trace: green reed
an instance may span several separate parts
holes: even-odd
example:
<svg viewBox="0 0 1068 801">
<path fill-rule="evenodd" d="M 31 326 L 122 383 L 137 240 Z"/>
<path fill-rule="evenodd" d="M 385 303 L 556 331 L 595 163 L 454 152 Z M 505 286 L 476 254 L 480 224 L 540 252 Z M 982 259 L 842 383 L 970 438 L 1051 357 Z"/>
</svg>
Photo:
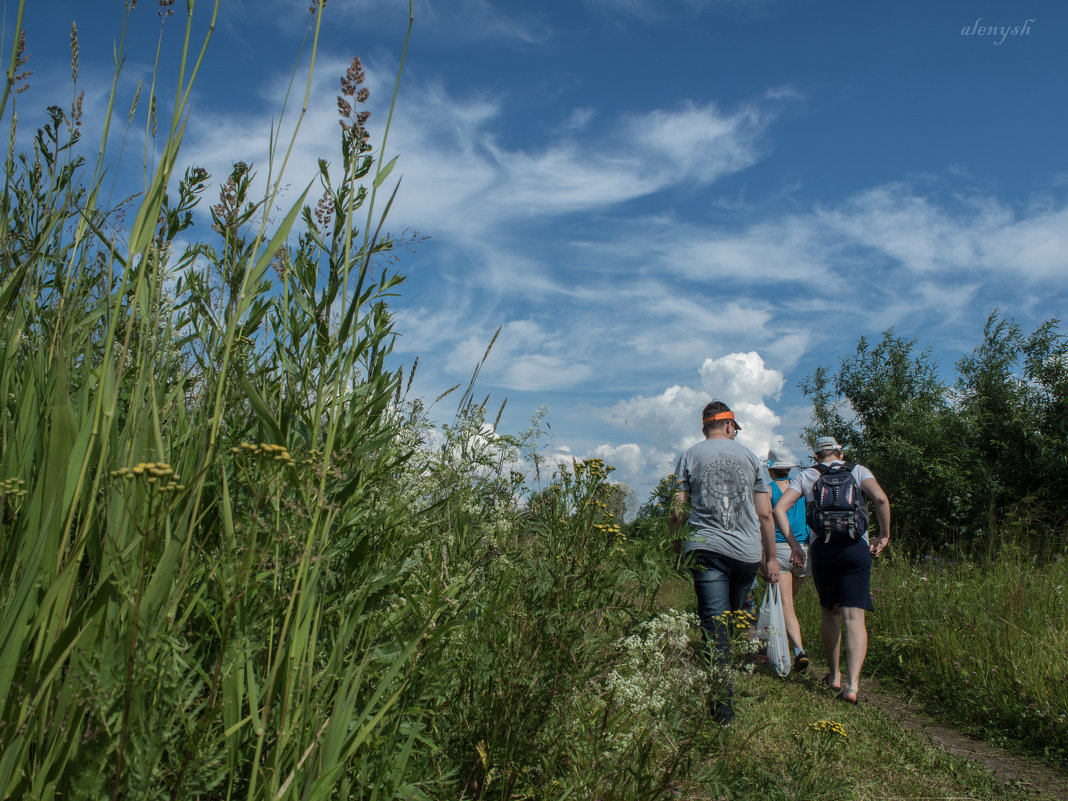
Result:
<svg viewBox="0 0 1068 801">
<path fill-rule="evenodd" d="M 287 162 L 304 110 L 279 120 L 266 166 L 236 163 L 209 201 L 213 176 L 181 161 L 190 98 L 221 4 L 187 2 L 183 45 L 172 75 L 162 62 L 131 98 L 120 97 L 120 74 L 136 4 L 126 4 L 101 143 L 92 160 L 82 155 L 77 28 L 71 29 L 73 96 L 20 148 L 17 108 L 30 100 L 20 30 L 24 0 L 19 5 L 0 109 L 11 130 L 0 212 L 0 798 L 237 799 L 540 797 L 593 793 L 621 799 L 669 795 L 675 779 L 695 769 L 697 734 L 705 724 L 703 703 L 670 691 L 655 713 L 622 702 L 622 688 L 650 681 L 620 643 L 648 622 L 667 566 L 660 543 L 628 543 L 606 507 L 608 467 L 595 460 L 558 472 L 541 495 L 525 487 L 524 455 L 538 452 L 532 438 L 498 436 L 470 386 L 461 395 L 454 422 L 438 430 L 389 360 L 394 331 L 386 300 L 403 281 L 375 258 L 395 247 L 383 224 L 396 189 L 387 183 L 394 165 L 367 137 L 363 65 L 355 58 L 340 81 L 338 150 L 315 176 L 287 177 Z M 145 187 L 137 205 L 113 201 L 105 179 L 129 153 L 107 145 L 129 100 L 128 131 L 143 114 Z M 303 108 L 307 105 L 325 3 L 313 3 Z M 176 87 L 168 120 L 156 91 L 170 82 Z M 683 676 L 690 657 L 672 645 L 668 658 Z M 204 40 L 192 42 L 194 12 L 209 23 Z M 295 199 L 280 195 L 287 182 L 300 187 Z"/>
<path fill-rule="evenodd" d="M 390 174 L 370 145 L 360 116 L 362 69 L 355 59 L 340 91 L 353 107 L 343 118 L 339 175 L 322 169 L 319 221 L 305 202 L 312 183 L 285 212 L 274 214 L 286 156 L 271 164 L 266 194 L 254 196 L 251 168 L 236 164 L 204 226 L 194 221 L 211 177 L 198 167 L 178 172 L 189 99 L 220 5 L 208 5 L 208 36 L 196 47 L 191 42 L 195 2 L 188 3 L 172 116 L 151 148 L 160 155 L 127 231 L 118 229 L 103 180 L 113 157 L 102 144 L 95 164 L 80 156 L 80 98 L 68 108 L 52 107 L 29 152 L 18 154 L 15 97 L 21 88 L 18 29 L 2 101 L 11 129 L 0 212 L 0 321 L 5 345 L 0 370 L 0 535 L 0 796 L 113 798 L 314 798 L 385 793 L 403 774 L 416 728 L 399 703 L 442 600 L 439 580 L 425 582 L 422 604 L 388 604 L 411 571 L 407 558 L 414 546 L 405 508 L 381 500 L 407 454 L 391 446 L 400 425 L 394 402 L 401 378 L 385 366 L 393 330 L 383 300 L 401 277 L 371 269 L 373 257 L 393 244 L 368 229 L 374 205 L 361 181 L 379 188 Z M 106 140 L 117 101 L 117 73 L 103 124 Z M 154 75 L 148 138 L 156 133 Z M 320 15 L 316 13 L 311 48 L 313 63 Z M 72 31 L 74 78 L 78 48 Z"/>
</svg>

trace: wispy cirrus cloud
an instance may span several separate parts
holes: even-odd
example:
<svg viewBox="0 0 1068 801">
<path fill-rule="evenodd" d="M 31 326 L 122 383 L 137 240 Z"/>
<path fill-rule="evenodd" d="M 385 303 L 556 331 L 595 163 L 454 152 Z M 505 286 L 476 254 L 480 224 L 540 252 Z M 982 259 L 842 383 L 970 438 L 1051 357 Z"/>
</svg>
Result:
<svg viewBox="0 0 1068 801">
<path fill-rule="evenodd" d="M 404 169 L 412 198 L 400 200 L 399 215 L 419 219 L 421 228 L 439 229 L 447 234 L 474 235 L 477 225 L 491 231 L 503 224 L 521 224 L 539 218 L 606 209 L 679 185 L 702 186 L 750 166 L 762 157 L 761 139 L 775 112 L 754 103 L 726 112 L 713 103 L 686 103 L 674 109 L 654 109 L 592 126 L 591 117 L 570 113 L 559 124 L 572 131 L 536 148 L 515 146 L 506 141 L 499 127 L 510 99 L 503 97 L 454 97 L 438 84 L 413 91 L 399 122 L 395 145 L 405 156 Z M 642 148 L 633 147 L 636 140 L 644 143 Z"/>
<path fill-rule="evenodd" d="M 615 17 L 630 18 L 649 23 L 673 19 L 680 10 L 695 15 L 715 10 L 723 10 L 755 12 L 779 0 L 584 0 L 585 5 L 594 11 Z"/>
</svg>

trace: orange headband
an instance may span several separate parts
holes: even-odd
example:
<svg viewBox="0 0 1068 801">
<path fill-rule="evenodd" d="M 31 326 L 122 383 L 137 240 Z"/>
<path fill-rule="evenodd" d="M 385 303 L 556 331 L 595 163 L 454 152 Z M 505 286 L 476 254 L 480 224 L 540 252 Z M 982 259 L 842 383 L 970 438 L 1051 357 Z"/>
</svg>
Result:
<svg viewBox="0 0 1068 801">
<path fill-rule="evenodd" d="M 708 417 L 702 419 L 702 425 L 712 422 L 722 420 L 734 420 L 734 414 L 730 411 L 718 413 L 712 416 Z"/>
</svg>

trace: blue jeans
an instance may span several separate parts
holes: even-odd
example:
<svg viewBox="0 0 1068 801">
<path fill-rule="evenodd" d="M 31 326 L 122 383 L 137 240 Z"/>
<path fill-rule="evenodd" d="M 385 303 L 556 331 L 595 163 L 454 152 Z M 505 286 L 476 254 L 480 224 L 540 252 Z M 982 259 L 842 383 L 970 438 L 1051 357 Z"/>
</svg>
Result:
<svg viewBox="0 0 1068 801">
<path fill-rule="evenodd" d="M 730 651 L 730 633 L 722 618 L 723 613 L 742 609 L 759 567 L 759 563 L 745 563 L 733 558 L 704 550 L 694 550 L 692 554 L 695 564 L 692 571 L 697 600 L 698 615 L 707 641 L 715 645 L 722 660 L 728 658 Z"/>
</svg>

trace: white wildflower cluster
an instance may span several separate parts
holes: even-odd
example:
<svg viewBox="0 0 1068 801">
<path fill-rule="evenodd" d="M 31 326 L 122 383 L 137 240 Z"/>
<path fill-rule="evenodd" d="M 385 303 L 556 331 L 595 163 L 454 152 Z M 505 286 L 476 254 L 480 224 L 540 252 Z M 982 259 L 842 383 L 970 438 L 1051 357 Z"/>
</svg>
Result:
<svg viewBox="0 0 1068 801">
<path fill-rule="evenodd" d="M 707 676 L 693 656 L 692 635 L 698 624 L 696 616 L 691 613 L 671 611 L 659 615 L 652 620 L 641 625 L 635 633 L 619 641 L 620 661 L 605 679 L 606 687 L 617 697 L 617 703 L 627 706 L 634 713 L 656 716 L 670 700 L 699 695 L 706 689 Z"/>
</svg>

